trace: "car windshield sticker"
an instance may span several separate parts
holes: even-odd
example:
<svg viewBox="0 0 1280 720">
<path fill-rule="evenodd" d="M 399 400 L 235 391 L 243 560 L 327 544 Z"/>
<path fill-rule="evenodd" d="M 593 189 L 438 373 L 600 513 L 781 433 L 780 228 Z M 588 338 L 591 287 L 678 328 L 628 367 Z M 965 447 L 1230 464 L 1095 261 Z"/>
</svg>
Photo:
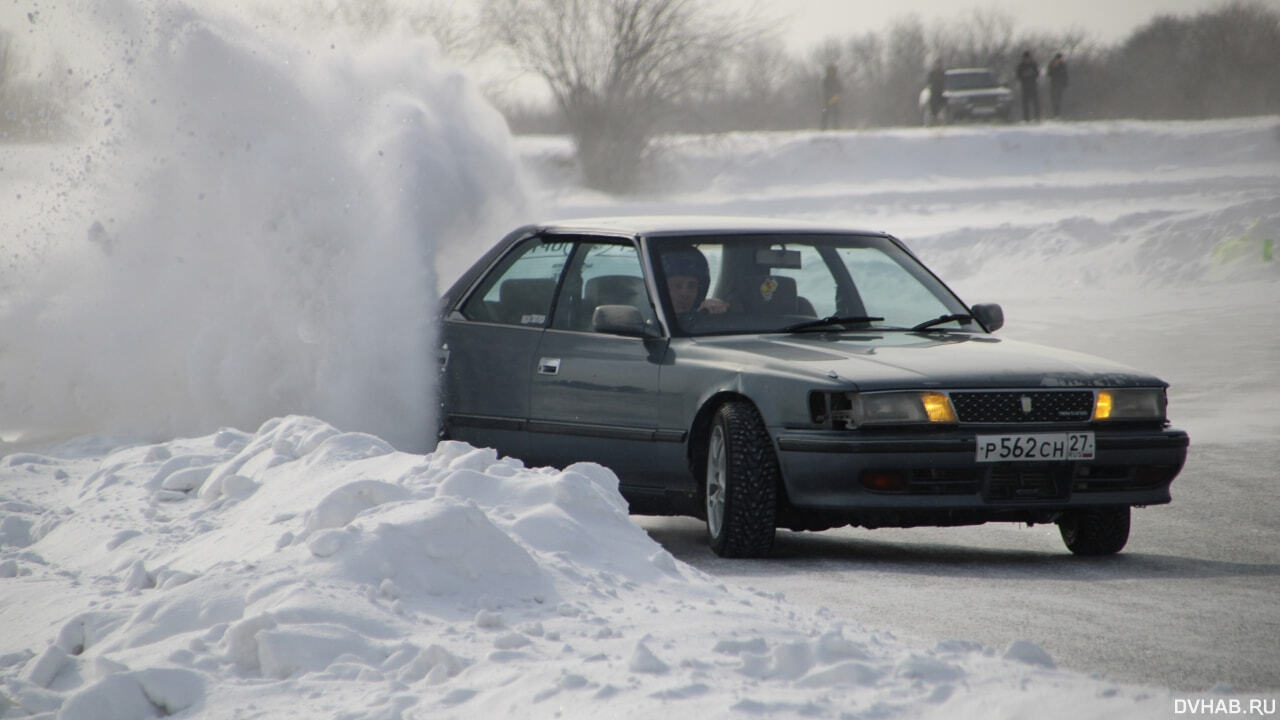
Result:
<svg viewBox="0 0 1280 720">
<path fill-rule="evenodd" d="M 765 278 L 759 288 L 762 298 L 767 302 L 771 301 L 778 287 L 778 283 L 776 278 L 770 276 Z"/>
<path fill-rule="evenodd" d="M 546 315 L 544 314 L 523 314 L 520 321 L 524 325 L 541 325 L 545 323 Z"/>
</svg>

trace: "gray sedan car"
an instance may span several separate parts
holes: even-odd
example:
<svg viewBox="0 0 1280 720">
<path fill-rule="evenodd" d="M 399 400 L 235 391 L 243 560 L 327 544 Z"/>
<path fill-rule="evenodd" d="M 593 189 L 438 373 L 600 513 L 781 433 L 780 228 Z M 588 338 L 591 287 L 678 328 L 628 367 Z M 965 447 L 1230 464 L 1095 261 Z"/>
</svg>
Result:
<svg viewBox="0 0 1280 720">
<path fill-rule="evenodd" d="M 1084 556 L 1116 553 L 1128 542 L 1131 507 L 1170 502 L 1169 487 L 1185 461 L 1189 437 L 1166 420 L 1166 383 L 1149 374 L 1088 355 L 996 338 L 1004 316 L 998 304 L 966 305 L 898 240 L 886 234 L 800 223 L 728 218 L 597 218 L 526 226 L 509 234 L 454 283 L 441 301 L 441 436 L 489 447 L 539 466 L 594 461 L 614 469 L 633 514 L 688 514 L 705 518 L 711 548 L 722 556 L 751 557 L 768 555 L 777 528 L 817 530 L 849 524 L 867 527 L 953 526 L 996 521 L 1057 524 L 1068 549 Z"/>
</svg>

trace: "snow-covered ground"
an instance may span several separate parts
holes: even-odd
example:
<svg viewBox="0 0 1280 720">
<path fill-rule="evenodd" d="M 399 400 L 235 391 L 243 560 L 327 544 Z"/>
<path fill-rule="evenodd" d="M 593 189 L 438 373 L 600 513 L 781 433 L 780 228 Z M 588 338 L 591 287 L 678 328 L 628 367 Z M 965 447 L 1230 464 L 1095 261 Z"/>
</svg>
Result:
<svg viewBox="0 0 1280 720">
<path fill-rule="evenodd" d="M 8 718 L 45 714 L 67 719 L 116 720 L 161 716 L 249 718 L 550 717 L 1028 717 L 1163 717 L 1172 705 L 1169 691 L 1125 686 L 1055 669 L 1052 658 L 1030 640 L 992 649 L 959 637 L 926 648 L 831 613 L 796 611 L 784 596 L 730 587 L 676 560 L 629 519 L 612 473 L 596 465 L 533 470 L 484 450 L 449 442 L 427 456 L 397 452 L 376 436 L 338 431 L 316 419 L 294 416 L 271 420 L 252 434 L 227 429 L 201 437 L 109 449 L 85 440 L 3 460 L 3 558 L 0 562 L 0 663 Z"/>
<path fill-rule="evenodd" d="M 1247 507 L 1266 508 L 1280 413 L 1280 247 L 1264 260 L 1268 240 L 1280 245 L 1280 117 L 1194 123 L 1101 123 L 668 138 L 648 194 L 606 198 L 577 186 L 563 138 L 512 138 L 461 76 L 409 39 L 362 47 L 337 38 L 307 38 L 176 5 L 121 2 L 66 15 L 43 9 L 40 22 L 98 50 L 82 139 L 48 146 L 0 146 L 0 607 L 0 717 L 133 718 L 825 717 L 1052 718 L 1170 717 L 1191 691 L 1238 699 L 1227 686 L 1118 682 L 1092 667 L 1060 668 L 1034 631 L 995 645 L 944 633 L 925 643 L 845 604 L 824 608 L 776 590 L 694 569 L 650 536 L 679 540 L 654 521 L 627 516 L 613 473 L 596 465 L 541 469 L 454 442 L 430 448 L 434 294 L 510 225 L 539 217 L 644 212 L 739 214 L 822 219 L 897 233 L 969 301 L 1001 301 L 1010 321 L 1001 334 L 1095 352 L 1153 370 L 1172 382 L 1171 415 L 1217 458 L 1250 449 Z M 1277 523 L 1260 511 L 1247 519 L 1258 540 L 1240 554 L 1260 587 L 1280 591 Z M 1275 597 L 1253 587 L 1230 596 L 1223 613 L 1260 621 L 1256 643 L 1277 643 L 1276 617 L 1242 606 Z M 1276 651 L 1240 652 L 1280 675 Z M 876 595 L 876 575 L 849 581 L 851 594 Z M 1104 564 L 1081 572 L 1115 580 Z"/>
</svg>

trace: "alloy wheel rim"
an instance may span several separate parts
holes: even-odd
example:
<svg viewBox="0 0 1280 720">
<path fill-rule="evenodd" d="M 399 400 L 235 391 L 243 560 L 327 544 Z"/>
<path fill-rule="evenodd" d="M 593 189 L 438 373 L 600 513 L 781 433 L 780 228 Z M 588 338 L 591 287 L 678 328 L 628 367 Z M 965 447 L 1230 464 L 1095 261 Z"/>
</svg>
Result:
<svg viewBox="0 0 1280 720">
<path fill-rule="evenodd" d="M 708 448 L 706 479 L 706 510 L 708 529 L 712 537 L 719 537 L 723 525 L 726 469 L 725 444 L 723 429 L 717 425 L 712 432 Z"/>
</svg>

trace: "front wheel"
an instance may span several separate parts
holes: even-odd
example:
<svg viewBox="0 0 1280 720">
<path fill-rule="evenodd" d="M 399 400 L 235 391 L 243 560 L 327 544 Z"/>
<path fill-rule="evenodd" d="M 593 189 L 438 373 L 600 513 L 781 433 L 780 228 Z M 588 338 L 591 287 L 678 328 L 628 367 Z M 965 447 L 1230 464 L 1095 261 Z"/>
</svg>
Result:
<svg viewBox="0 0 1280 720">
<path fill-rule="evenodd" d="M 718 556 L 742 558 L 768 556 L 775 536 L 779 468 L 769 435 L 757 410 L 748 402 L 732 401 L 721 405 L 715 413 L 708 439 L 704 491 L 707 529 L 711 548 Z"/>
<path fill-rule="evenodd" d="M 1126 545 L 1130 530 L 1130 507 L 1105 508 L 1075 511 L 1065 514 L 1057 523 L 1065 545 L 1074 554 L 1084 556 L 1100 556 L 1118 553 Z"/>
</svg>

